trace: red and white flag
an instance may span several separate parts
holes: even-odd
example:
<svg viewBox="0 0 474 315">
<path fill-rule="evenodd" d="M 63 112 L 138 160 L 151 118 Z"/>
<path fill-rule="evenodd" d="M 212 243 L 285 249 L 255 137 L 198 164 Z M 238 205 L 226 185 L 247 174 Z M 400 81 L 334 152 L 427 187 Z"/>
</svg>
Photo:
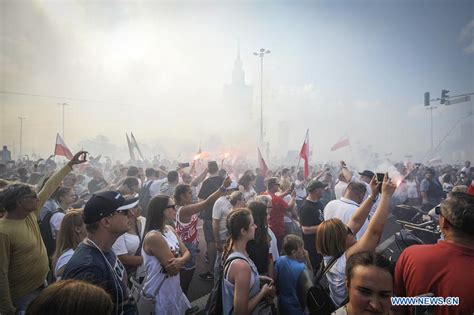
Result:
<svg viewBox="0 0 474 315">
<path fill-rule="evenodd" d="M 260 175 L 264 177 L 266 177 L 267 176 L 268 168 L 266 163 L 263 158 L 259 149 L 258 147 L 258 158 L 260 171 Z"/>
<path fill-rule="evenodd" d="M 73 158 L 73 155 L 65 143 L 61 136 L 57 132 L 56 142 L 55 146 L 54 155 L 64 156 L 70 160 Z"/>
<path fill-rule="evenodd" d="M 350 144 L 349 138 L 344 138 L 336 143 L 331 147 L 331 151 L 334 151 L 346 146 L 349 146 Z"/>
<path fill-rule="evenodd" d="M 308 129 L 306 134 L 305 139 L 299 154 L 300 158 L 304 160 L 304 174 L 305 180 L 309 175 L 309 129 Z"/>
</svg>

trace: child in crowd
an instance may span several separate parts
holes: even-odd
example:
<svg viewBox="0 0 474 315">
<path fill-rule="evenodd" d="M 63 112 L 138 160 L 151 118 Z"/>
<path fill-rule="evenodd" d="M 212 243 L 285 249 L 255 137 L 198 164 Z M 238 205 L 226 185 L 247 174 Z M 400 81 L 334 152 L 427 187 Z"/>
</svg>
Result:
<svg viewBox="0 0 474 315">
<path fill-rule="evenodd" d="M 308 252 L 304 248 L 303 240 L 298 236 L 291 234 L 285 236 L 283 243 L 283 250 L 286 256 L 281 256 L 276 260 L 275 269 L 275 281 L 279 292 L 278 299 L 278 303 L 281 314 L 290 314 L 295 315 L 304 314 L 304 306 L 301 305 L 298 298 L 298 281 L 302 272 L 307 268 L 311 270 L 311 265 L 309 259 Z"/>
</svg>

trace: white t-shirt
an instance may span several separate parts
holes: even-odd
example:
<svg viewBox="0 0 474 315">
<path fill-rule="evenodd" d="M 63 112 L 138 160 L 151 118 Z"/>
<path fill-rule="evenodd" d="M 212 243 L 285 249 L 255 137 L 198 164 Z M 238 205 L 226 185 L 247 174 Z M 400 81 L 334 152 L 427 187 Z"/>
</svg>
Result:
<svg viewBox="0 0 474 315">
<path fill-rule="evenodd" d="M 54 276 L 55 276 L 57 281 L 61 280 L 61 276 L 58 276 L 59 270 L 65 266 L 73 255 L 74 254 L 74 250 L 72 249 L 68 249 L 70 250 L 65 251 L 58 259 L 55 266 L 54 271 Z"/>
<path fill-rule="evenodd" d="M 127 232 L 118 237 L 114 244 L 113 243 L 112 249 L 117 256 L 124 255 L 135 255 L 140 243 L 140 239 L 138 235 L 132 234 Z M 141 223 L 140 237 L 143 237 L 146 221 L 144 217 L 141 216 L 137 218 Z"/>
<path fill-rule="evenodd" d="M 333 200 L 328 203 L 324 209 L 324 220 L 328 220 L 333 218 L 337 218 L 341 220 L 344 224 L 348 224 L 352 216 L 358 208 L 360 206 L 354 201 L 349 199 L 342 197 L 337 200 Z M 366 230 L 368 226 L 369 219 L 366 219 L 365 223 L 357 234 L 355 238 L 359 240 Z"/>
<path fill-rule="evenodd" d="M 219 237 L 221 241 L 225 241 L 228 237 L 228 233 L 226 223 L 226 218 L 232 207 L 231 203 L 229 201 L 226 196 L 222 196 L 218 198 L 214 204 L 212 211 L 212 219 L 220 220 L 219 221 Z"/>
<path fill-rule="evenodd" d="M 329 286 L 331 298 L 336 306 L 336 308 L 340 306 L 347 296 L 347 291 L 345 281 L 346 256 L 345 253 L 337 259 L 335 263 L 332 267 L 326 274 Z M 329 263 L 333 257 L 329 256 L 324 256 L 324 260 L 326 267 Z"/>
<path fill-rule="evenodd" d="M 407 180 L 406 180 L 405 184 L 407 188 L 407 197 L 410 198 L 418 198 L 419 196 L 417 188 L 417 184 L 415 181 Z"/>
<path fill-rule="evenodd" d="M 270 242 L 270 246 L 269 250 L 272 256 L 274 262 L 275 261 L 280 257 L 279 254 L 277 244 L 277 240 L 275 235 L 272 230 L 268 227 L 267 231 L 271 239 Z"/>
<path fill-rule="evenodd" d="M 307 192 L 303 181 L 297 180 L 295 182 L 295 186 L 296 200 L 303 200 L 306 198 L 307 194 Z"/>
<path fill-rule="evenodd" d="M 162 184 L 166 182 L 167 182 L 167 178 L 163 178 L 165 179 L 155 180 L 154 180 L 150 187 L 149 191 L 150 193 L 151 198 L 155 197 L 155 196 L 160 194 L 161 193 L 160 190 Z"/>
<path fill-rule="evenodd" d="M 53 214 L 50 220 L 50 225 L 53 239 L 56 240 L 62 221 L 65 215 L 63 212 L 57 212 Z"/>
</svg>

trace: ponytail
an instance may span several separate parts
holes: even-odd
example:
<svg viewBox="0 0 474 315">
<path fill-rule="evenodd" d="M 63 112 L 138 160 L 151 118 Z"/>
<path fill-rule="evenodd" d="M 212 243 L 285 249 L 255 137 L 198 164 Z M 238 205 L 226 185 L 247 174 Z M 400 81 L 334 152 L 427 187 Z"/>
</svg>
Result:
<svg viewBox="0 0 474 315">
<path fill-rule="evenodd" d="M 225 262 L 232 251 L 233 244 L 234 242 L 232 238 L 232 237 L 229 236 L 226 241 L 223 248 L 222 261 L 222 265 L 226 264 L 225 263 Z"/>
</svg>

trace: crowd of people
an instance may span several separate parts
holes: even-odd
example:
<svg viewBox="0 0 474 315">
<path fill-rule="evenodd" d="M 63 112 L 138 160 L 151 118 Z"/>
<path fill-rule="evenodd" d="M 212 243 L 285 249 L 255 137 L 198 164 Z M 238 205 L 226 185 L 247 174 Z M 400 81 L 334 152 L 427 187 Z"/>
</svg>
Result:
<svg viewBox="0 0 474 315">
<path fill-rule="evenodd" d="M 158 314 L 191 314 L 203 311 L 192 306 L 188 298 L 188 291 L 193 281 L 212 281 L 222 302 L 218 314 L 307 314 L 311 312 L 301 292 L 305 277 L 313 281 L 324 277 L 331 303 L 330 311 L 336 314 L 391 313 L 407 313 L 413 311 L 408 307 L 396 307 L 391 304 L 391 297 L 412 297 L 431 294 L 437 297 L 459 297 L 459 306 L 434 306 L 435 314 L 473 314 L 474 301 L 470 296 L 474 290 L 474 169 L 467 160 L 463 166 L 448 165 L 429 167 L 419 164 L 394 163 L 391 173 L 378 174 L 370 170 L 357 170 L 343 163 L 310 167 L 308 174 L 294 166 L 265 171 L 242 165 L 228 165 L 196 160 L 191 164 L 165 161 L 116 163 L 86 157 L 88 152 L 80 151 L 62 167 L 52 159 L 13 161 L 4 153 L 0 165 L 0 314 L 133 314 L 154 312 Z M 416 208 L 427 216 L 438 216 L 440 239 L 437 243 L 411 246 L 404 250 L 395 265 L 375 249 L 381 241 L 386 223 L 394 208 L 401 204 Z M 206 256 L 206 272 L 194 277 L 199 254 Z M 205 242 L 205 253 L 199 250 L 199 242 Z"/>
</svg>

